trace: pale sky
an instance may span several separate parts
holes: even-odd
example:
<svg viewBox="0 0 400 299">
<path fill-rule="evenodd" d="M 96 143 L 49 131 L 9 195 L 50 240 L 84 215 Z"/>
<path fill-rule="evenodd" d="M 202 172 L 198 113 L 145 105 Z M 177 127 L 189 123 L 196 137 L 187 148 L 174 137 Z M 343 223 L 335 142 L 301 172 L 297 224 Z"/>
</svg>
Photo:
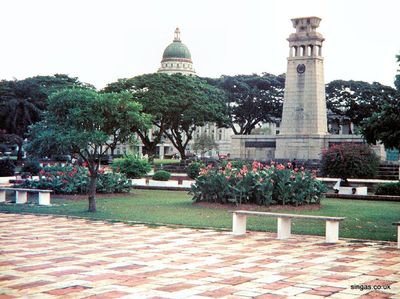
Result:
<svg viewBox="0 0 400 299">
<path fill-rule="evenodd" d="M 101 88 L 117 79 L 156 72 L 159 67 L 164 49 L 172 41 L 175 28 L 180 27 L 182 41 L 191 51 L 194 68 L 199 76 L 216 77 L 228 75 L 269 72 L 277 75 L 286 72 L 286 61 L 289 51 L 287 37 L 294 31 L 290 19 L 296 17 L 317 16 L 322 18 L 319 30 L 325 37 L 323 52 L 325 59 L 325 82 L 337 79 L 375 81 L 392 86 L 397 67 L 395 55 L 400 53 L 400 28 L 399 24 L 400 0 L 246 0 L 139 0 L 0 0 L 1 45 L 0 50 L 0 79 L 23 79 L 31 76 L 64 73 Z"/>
</svg>

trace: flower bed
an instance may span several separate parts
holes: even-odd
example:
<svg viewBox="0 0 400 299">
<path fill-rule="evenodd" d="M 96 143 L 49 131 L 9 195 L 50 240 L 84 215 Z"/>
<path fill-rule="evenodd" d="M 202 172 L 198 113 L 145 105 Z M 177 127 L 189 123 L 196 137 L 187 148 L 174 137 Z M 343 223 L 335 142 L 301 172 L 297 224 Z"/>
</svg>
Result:
<svg viewBox="0 0 400 299">
<path fill-rule="evenodd" d="M 321 182 L 316 180 L 315 176 L 315 172 L 308 171 L 303 168 L 294 168 L 290 162 L 286 165 L 273 163 L 269 164 L 264 164 L 256 161 L 249 165 L 238 162 L 236 167 L 230 162 L 224 165 L 214 167 L 210 165 L 201 169 L 194 185 L 192 185 L 191 192 L 194 201 L 203 201 L 207 202 L 245 204 L 250 203 L 267 206 L 279 204 L 282 205 L 294 205 L 296 206 L 304 204 L 319 203 L 323 193 L 326 189 L 325 185 Z"/>
<path fill-rule="evenodd" d="M 39 171 L 39 180 L 27 180 L 18 187 L 41 189 L 49 189 L 53 190 L 55 194 L 87 194 L 89 181 L 88 170 L 86 167 L 72 166 L 48 166 Z M 129 192 L 131 185 L 130 181 L 126 177 L 125 175 L 118 173 L 105 173 L 102 170 L 98 177 L 97 182 L 96 191 L 99 193 L 114 193 Z"/>
</svg>

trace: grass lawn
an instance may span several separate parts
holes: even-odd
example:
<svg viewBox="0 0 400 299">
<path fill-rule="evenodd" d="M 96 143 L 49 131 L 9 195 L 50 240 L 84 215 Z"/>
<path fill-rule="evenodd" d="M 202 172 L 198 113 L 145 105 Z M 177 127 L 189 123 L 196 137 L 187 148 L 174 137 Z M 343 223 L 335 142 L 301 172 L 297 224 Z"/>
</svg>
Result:
<svg viewBox="0 0 400 299">
<path fill-rule="evenodd" d="M 97 198 L 97 205 L 98 210 L 95 214 L 86 212 L 88 200 L 69 200 L 57 199 L 56 194 L 52 198 L 53 207 L 28 205 L 0 204 L 0 212 L 50 214 L 78 216 L 93 219 L 104 219 L 120 221 L 133 221 L 158 224 L 176 224 L 194 227 L 209 227 L 227 229 L 231 229 L 232 215 L 224 209 L 215 209 L 198 206 L 192 204 L 191 196 L 181 191 L 168 191 L 134 190 L 131 196 L 127 196 L 107 198 Z M 400 220 L 400 202 L 382 202 L 354 200 L 323 199 L 321 210 L 313 211 L 294 211 L 282 210 L 278 212 L 331 216 L 343 216 L 348 218 L 340 223 L 340 237 L 363 239 L 396 241 L 396 227 L 391 223 Z M 324 235 L 325 225 L 324 221 L 298 220 L 293 220 L 292 233 L 300 234 Z M 276 232 L 276 218 L 248 217 L 248 229 L 262 231 Z"/>
</svg>

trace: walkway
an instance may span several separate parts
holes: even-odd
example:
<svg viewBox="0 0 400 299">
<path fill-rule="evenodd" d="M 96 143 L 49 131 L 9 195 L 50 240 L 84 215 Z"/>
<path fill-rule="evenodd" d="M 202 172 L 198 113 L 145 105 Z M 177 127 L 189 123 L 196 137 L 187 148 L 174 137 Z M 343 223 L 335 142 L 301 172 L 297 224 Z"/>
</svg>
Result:
<svg viewBox="0 0 400 299">
<path fill-rule="evenodd" d="M 141 225 L 131 226 L 119 223 L 113 224 L 60 217 L 4 214 L 0 214 L 0 298 L 184 298 L 324 298 L 400 298 L 400 251 L 395 248 L 395 244 L 355 243 L 344 241 L 336 245 L 325 245 L 322 237 L 296 236 L 288 241 L 277 241 L 272 233 L 250 233 L 245 237 L 232 237 L 229 232 L 162 227 L 151 228 Z"/>
</svg>

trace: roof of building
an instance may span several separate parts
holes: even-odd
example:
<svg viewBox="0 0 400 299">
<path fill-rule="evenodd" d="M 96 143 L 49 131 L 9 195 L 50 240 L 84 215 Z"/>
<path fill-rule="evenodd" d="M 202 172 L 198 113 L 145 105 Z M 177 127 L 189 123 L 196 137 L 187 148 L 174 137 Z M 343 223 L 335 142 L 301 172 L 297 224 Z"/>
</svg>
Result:
<svg viewBox="0 0 400 299">
<path fill-rule="evenodd" d="M 191 55 L 189 50 L 186 45 L 183 44 L 180 39 L 180 33 L 179 28 L 176 28 L 175 33 L 174 39 L 172 43 L 168 45 L 164 51 L 163 55 L 163 59 L 174 58 L 176 58 L 191 59 Z"/>
</svg>

